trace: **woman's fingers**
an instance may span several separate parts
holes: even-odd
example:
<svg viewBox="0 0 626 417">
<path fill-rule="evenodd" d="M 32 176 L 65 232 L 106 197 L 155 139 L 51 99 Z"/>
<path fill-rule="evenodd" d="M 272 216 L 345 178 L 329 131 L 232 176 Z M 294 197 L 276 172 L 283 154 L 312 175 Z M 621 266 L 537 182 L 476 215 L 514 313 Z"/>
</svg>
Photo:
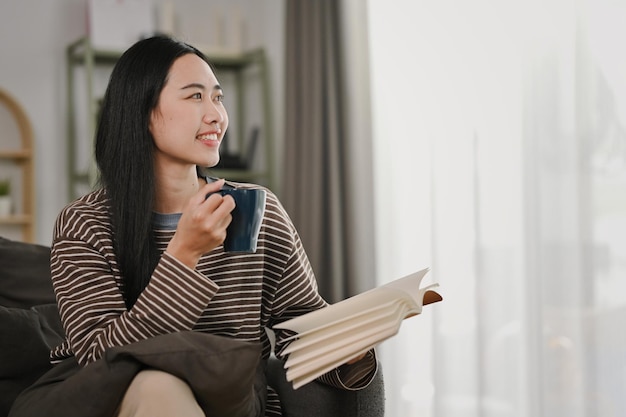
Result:
<svg viewBox="0 0 626 417">
<path fill-rule="evenodd" d="M 218 191 L 224 186 L 224 180 L 219 180 L 204 185 L 195 196 L 191 198 L 179 221 L 177 230 L 168 247 L 170 253 L 189 266 L 193 268 L 201 255 L 208 252 L 223 243 L 226 237 L 226 230 L 232 219 L 231 213 L 235 206 L 235 202 L 231 195 L 222 196 Z"/>
<path fill-rule="evenodd" d="M 199 203 L 204 206 L 203 215 L 208 215 L 216 219 L 227 219 L 226 225 L 230 223 L 231 218 L 230 214 L 235 207 L 235 202 L 231 195 L 222 196 L 218 191 L 223 187 L 224 180 L 220 180 L 205 185 L 201 189 L 196 197 L 201 199 L 204 195 L 204 199 Z"/>
<path fill-rule="evenodd" d="M 201 204 L 212 196 L 215 195 L 219 195 L 217 191 L 221 190 L 225 182 L 224 178 L 216 181 L 208 183 L 201 187 L 197 194 L 191 199 L 197 204 Z"/>
</svg>

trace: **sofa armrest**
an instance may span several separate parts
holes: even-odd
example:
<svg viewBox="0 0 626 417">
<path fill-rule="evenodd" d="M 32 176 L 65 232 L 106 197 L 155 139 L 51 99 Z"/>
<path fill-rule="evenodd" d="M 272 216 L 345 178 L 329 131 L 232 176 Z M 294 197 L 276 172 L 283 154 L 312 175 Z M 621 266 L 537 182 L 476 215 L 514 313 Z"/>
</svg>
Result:
<svg viewBox="0 0 626 417">
<path fill-rule="evenodd" d="M 291 383 L 286 380 L 286 376 L 282 361 L 272 356 L 268 361 L 268 367 L 267 372 L 268 384 L 276 390 L 280 398 L 284 417 L 384 417 L 384 383 L 381 364 L 372 382 L 366 388 L 356 391 L 342 390 L 314 381 L 294 390 Z"/>
<path fill-rule="evenodd" d="M 55 297 L 52 286 L 50 268 L 50 248 L 46 246 L 10 240 L 0 236 L 0 306 L 28 309 L 33 306 L 45 304 L 56 303 Z"/>
</svg>

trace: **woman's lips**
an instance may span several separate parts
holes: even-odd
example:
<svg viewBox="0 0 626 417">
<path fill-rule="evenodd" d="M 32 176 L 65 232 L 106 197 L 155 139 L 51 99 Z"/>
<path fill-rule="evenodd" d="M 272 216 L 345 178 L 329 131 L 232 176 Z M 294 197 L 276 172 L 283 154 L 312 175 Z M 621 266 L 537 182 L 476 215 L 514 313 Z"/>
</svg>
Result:
<svg viewBox="0 0 626 417">
<path fill-rule="evenodd" d="M 196 136 L 196 140 L 200 141 L 203 144 L 207 146 L 214 147 L 219 146 L 220 142 L 219 133 L 203 133 Z"/>
</svg>

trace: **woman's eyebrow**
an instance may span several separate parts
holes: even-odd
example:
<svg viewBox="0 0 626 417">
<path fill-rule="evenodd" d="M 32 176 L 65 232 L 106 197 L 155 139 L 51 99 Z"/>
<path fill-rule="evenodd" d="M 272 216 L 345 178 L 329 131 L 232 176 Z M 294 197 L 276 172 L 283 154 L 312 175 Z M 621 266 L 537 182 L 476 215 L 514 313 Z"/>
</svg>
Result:
<svg viewBox="0 0 626 417">
<path fill-rule="evenodd" d="M 180 89 L 183 90 L 193 88 L 201 89 L 202 90 L 206 90 L 206 86 L 200 83 L 191 83 L 189 84 L 184 86 Z M 222 87 L 218 84 L 215 84 L 212 89 L 215 91 L 216 90 L 222 91 Z"/>
<path fill-rule="evenodd" d="M 194 88 L 205 90 L 206 88 L 203 84 L 199 83 L 191 83 L 181 87 L 181 90 L 189 89 Z"/>
</svg>

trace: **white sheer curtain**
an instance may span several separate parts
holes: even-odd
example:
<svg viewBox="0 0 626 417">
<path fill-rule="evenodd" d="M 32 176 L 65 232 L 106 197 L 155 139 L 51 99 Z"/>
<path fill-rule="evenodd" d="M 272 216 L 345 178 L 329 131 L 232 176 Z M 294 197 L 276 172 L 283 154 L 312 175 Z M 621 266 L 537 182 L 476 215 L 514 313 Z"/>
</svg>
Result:
<svg viewBox="0 0 626 417">
<path fill-rule="evenodd" d="M 571 1 L 547 0 L 368 0 L 372 113 L 376 207 L 377 275 L 380 283 L 430 265 L 429 281 L 439 281 L 445 302 L 427 307 L 422 316 L 405 321 L 396 337 L 379 346 L 387 384 L 387 416 L 602 417 L 626 416 L 626 55 L 624 51 L 626 4 L 607 0 Z"/>
</svg>

